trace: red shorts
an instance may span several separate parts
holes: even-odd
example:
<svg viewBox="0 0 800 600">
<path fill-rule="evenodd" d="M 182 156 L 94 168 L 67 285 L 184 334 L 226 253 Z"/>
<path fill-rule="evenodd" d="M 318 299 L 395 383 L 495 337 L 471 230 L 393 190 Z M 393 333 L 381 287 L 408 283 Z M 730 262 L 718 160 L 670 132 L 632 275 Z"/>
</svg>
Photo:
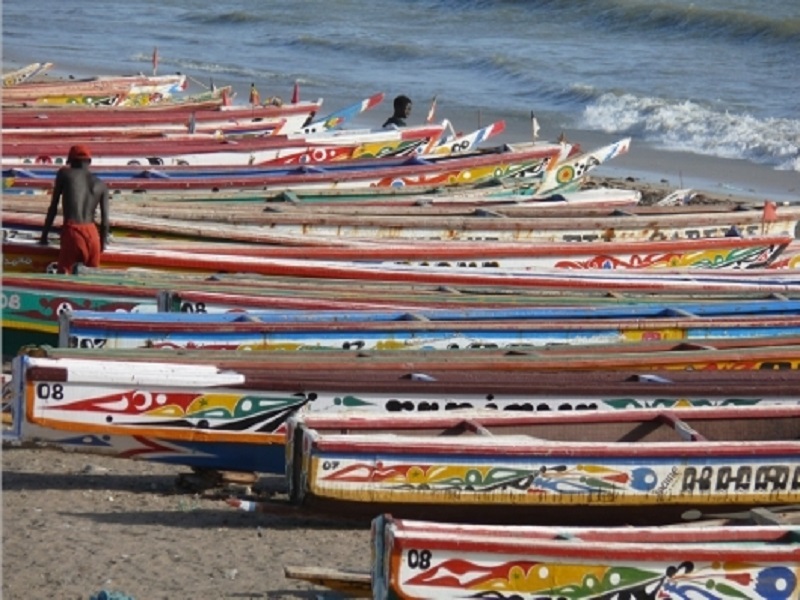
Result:
<svg viewBox="0 0 800 600">
<path fill-rule="evenodd" d="M 94 223 L 76 223 L 68 221 L 63 224 L 61 231 L 58 273 L 72 273 L 77 263 L 82 263 L 90 267 L 98 267 L 100 262 L 101 246 L 99 233 Z"/>
</svg>

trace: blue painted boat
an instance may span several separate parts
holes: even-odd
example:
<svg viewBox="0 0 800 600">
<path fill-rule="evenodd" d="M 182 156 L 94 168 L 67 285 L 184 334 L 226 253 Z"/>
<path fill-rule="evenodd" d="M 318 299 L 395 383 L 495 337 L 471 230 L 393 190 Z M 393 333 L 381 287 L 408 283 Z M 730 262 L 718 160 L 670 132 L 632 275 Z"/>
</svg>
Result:
<svg viewBox="0 0 800 600">
<path fill-rule="evenodd" d="M 265 313 L 262 320 L 254 314 L 135 314 L 92 312 L 64 313 L 60 320 L 59 342 L 61 346 L 103 348 L 192 348 L 270 350 L 313 350 L 324 349 L 363 350 L 414 350 L 541 347 L 554 344 L 575 344 L 586 345 L 663 340 L 698 342 L 711 338 L 728 339 L 800 335 L 800 316 L 791 313 L 770 316 L 737 314 L 729 315 L 699 316 L 687 312 L 661 316 L 651 315 L 622 317 L 612 316 L 615 309 L 609 309 L 607 318 L 598 318 L 590 310 L 581 315 L 574 311 L 571 317 L 555 318 L 544 310 L 530 309 L 535 318 L 524 318 L 524 311 L 503 311 L 504 318 L 494 319 L 491 311 L 473 311 L 470 318 L 458 319 L 455 311 L 444 311 L 445 319 L 436 319 L 437 310 L 417 316 L 407 313 L 376 313 L 361 319 L 355 315 L 338 319 L 339 313 L 321 314 L 319 319 L 299 312 L 297 320 L 282 318 L 278 312 Z M 562 309 L 566 314 L 575 309 Z"/>
<path fill-rule="evenodd" d="M 253 310 L 231 313 L 163 313 L 159 314 L 113 313 L 82 310 L 72 310 L 69 317 L 88 321 L 94 319 L 127 323 L 141 322 L 156 323 L 215 323 L 219 324 L 240 323 L 342 322 L 452 321 L 594 319 L 650 318 L 661 317 L 709 317 L 740 316 L 744 317 L 797 316 L 800 312 L 800 300 L 771 299 L 766 300 L 696 301 L 639 304 L 634 302 L 598 306 L 590 304 L 571 306 L 545 306 L 502 308 L 474 308 L 458 309 L 436 308 L 420 308 L 413 311 L 393 310 L 361 310 L 354 312 L 338 310 L 295 310 L 291 309 Z"/>
</svg>

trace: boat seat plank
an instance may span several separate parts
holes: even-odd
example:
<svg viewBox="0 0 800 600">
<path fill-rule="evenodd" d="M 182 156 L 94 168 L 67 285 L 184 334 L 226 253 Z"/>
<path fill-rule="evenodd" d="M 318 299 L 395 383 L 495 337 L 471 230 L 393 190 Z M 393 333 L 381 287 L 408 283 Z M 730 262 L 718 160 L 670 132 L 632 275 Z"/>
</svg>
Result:
<svg viewBox="0 0 800 600">
<path fill-rule="evenodd" d="M 464 419 L 457 424 L 443 431 L 440 435 L 444 436 L 455 435 L 460 435 L 466 432 L 474 433 L 483 436 L 493 436 L 493 434 L 484 426 L 471 419 Z"/>
<path fill-rule="evenodd" d="M 371 574 L 365 573 L 353 572 L 330 568 L 302 566 L 289 566 L 284 567 L 285 578 L 300 580 L 319 585 L 355 598 L 372 598 L 371 581 Z"/>
<path fill-rule="evenodd" d="M 756 525 L 782 525 L 786 523 L 785 519 L 779 514 L 765 507 L 755 507 L 750 510 L 751 518 Z"/>
<path fill-rule="evenodd" d="M 687 318 L 696 319 L 700 317 L 698 315 L 687 310 L 679 308 L 670 308 L 664 311 L 664 316 L 668 316 L 683 317 Z"/>
<path fill-rule="evenodd" d="M 662 412 L 659 416 L 659 420 L 666 424 L 670 425 L 683 440 L 688 441 L 708 441 L 706 437 L 697 431 L 675 414 L 671 412 Z"/>
</svg>

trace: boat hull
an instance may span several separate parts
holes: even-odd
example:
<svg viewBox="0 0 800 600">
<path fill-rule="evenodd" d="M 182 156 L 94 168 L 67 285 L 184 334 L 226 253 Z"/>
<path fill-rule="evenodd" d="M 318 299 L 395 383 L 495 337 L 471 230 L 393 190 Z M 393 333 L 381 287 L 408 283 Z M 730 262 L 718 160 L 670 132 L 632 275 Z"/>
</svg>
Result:
<svg viewBox="0 0 800 600">
<path fill-rule="evenodd" d="M 287 440 L 287 470 L 292 501 L 312 509 L 351 516 L 388 512 L 397 516 L 463 521 L 532 524 L 619 524 L 640 525 L 676 522 L 686 510 L 728 510 L 739 507 L 792 504 L 800 500 L 800 448 L 795 440 L 797 406 L 785 410 L 740 409 L 694 410 L 676 414 L 648 411 L 554 415 L 482 417 L 468 410 L 438 421 L 436 416 L 394 417 L 390 419 L 351 413 L 338 418 L 297 414 L 290 419 Z M 500 419 L 508 426 L 506 437 L 496 428 Z"/>
<path fill-rule="evenodd" d="M 603 598 L 670 598 L 706 597 L 709 589 L 718 590 L 713 598 L 766 598 L 777 588 L 782 598 L 796 598 L 800 593 L 797 574 L 800 552 L 790 526 L 754 527 L 691 527 L 678 530 L 665 528 L 596 529 L 557 527 L 498 527 L 462 526 L 426 521 L 409 521 L 382 514 L 374 519 L 371 529 L 372 553 L 372 597 L 380 600 L 408 598 L 449 599 L 459 597 L 484 598 L 533 598 L 544 600 Z"/>
</svg>

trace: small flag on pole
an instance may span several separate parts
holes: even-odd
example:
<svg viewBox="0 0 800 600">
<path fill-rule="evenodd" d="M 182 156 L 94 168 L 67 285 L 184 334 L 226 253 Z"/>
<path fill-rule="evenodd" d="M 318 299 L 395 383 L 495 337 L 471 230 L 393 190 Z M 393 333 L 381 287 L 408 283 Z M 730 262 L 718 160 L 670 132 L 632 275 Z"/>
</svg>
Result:
<svg viewBox="0 0 800 600">
<path fill-rule="evenodd" d="M 250 90 L 249 103 L 254 106 L 260 104 L 260 95 L 254 84 L 252 82 Z"/>
<path fill-rule="evenodd" d="M 765 223 L 773 223 L 777 221 L 777 204 L 773 201 L 765 201 L 763 208 L 763 212 L 762 221 Z"/>
<path fill-rule="evenodd" d="M 531 111 L 531 121 L 533 141 L 535 142 L 537 140 L 540 127 L 538 122 L 533 111 Z"/>
<path fill-rule="evenodd" d="M 296 104 L 300 102 L 300 95 L 299 82 L 295 79 L 291 101 L 292 104 Z"/>
<path fill-rule="evenodd" d="M 230 106 L 231 104 L 230 96 L 229 93 L 228 88 L 227 86 L 222 89 L 222 105 L 225 106 Z"/>
<path fill-rule="evenodd" d="M 430 108 L 427 115 L 426 122 L 428 123 L 432 123 L 435 117 L 436 106 L 437 102 L 437 96 L 435 95 L 432 100 Z"/>
<path fill-rule="evenodd" d="M 158 53 L 158 49 L 156 45 L 153 52 L 152 57 L 153 76 L 156 76 L 158 65 L 159 58 Z"/>
</svg>

